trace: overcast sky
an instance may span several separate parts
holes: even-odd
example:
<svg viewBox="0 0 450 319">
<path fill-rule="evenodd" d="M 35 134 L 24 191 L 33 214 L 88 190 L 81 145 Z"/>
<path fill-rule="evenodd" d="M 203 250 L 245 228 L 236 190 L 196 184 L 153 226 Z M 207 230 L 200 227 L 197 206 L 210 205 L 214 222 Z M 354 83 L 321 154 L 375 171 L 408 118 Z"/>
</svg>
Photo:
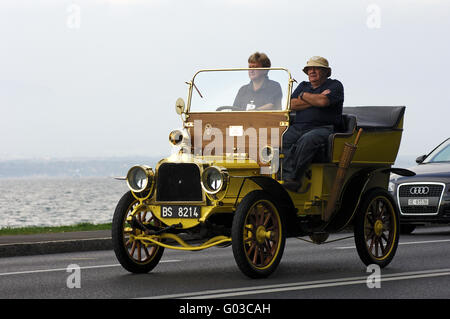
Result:
<svg viewBox="0 0 450 319">
<path fill-rule="evenodd" d="M 332 78 L 339 79 L 345 86 L 345 106 L 370 105 L 406 105 L 404 132 L 399 155 L 417 156 L 427 152 L 450 135 L 450 94 L 448 79 L 450 72 L 450 0 L 381 0 L 377 1 L 355 0 L 340 1 L 198 0 L 183 1 L 167 0 L 0 0 L 0 159 L 29 158 L 57 158 L 149 155 L 166 155 L 169 151 L 168 134 L 172 129 L 180 127 L 181 122 L 173 108 L 178 97 L 187 98 L 187 86 L 184 82 L 189 81 L 197 70 L 207 68 L 246 67 L 248 55 L 256 51 L 268 53 L 274 67 L 287 67 L 298 82 L 307 79 L 301 70 L 310 56 L 321 55 L 328 59 L 333 70 Z"/>
</svg>

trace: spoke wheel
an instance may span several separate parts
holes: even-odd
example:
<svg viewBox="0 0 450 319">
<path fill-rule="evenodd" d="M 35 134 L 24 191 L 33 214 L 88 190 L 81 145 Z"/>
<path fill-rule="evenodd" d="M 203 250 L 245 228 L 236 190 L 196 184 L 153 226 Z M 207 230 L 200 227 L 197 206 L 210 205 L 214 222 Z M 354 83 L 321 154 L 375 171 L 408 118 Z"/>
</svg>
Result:
<svg viewBox="0 0 450 319">
<path fill-rule="evenodd" d="M 358 252 L 363 262 L 367 265 L 372 264 L 376 264 L 383 268 L 390 263 L 395 254 L 398 245 L 399 231 L 399 223 L 398 215 L 393 202 L 389 194 L 380 188 L 369 193 L 366 197 L 355 219 L 355 241 Z"/>
<path fill-rule="evenodd" d="M 274 202 L 267 193 L 260 191 L 255 191 L 246 196 L 239 205 L 233 221 L 232 236 L 233 253 L 238 266 L 244 274 L 252 278 L 260 278 L 269 276 L 275 270 L 279 263 L 283 253 L 285 241 L 283 222 L 279 211 Z"/>
<path fill-rule="evenodd" d="M 146 246 L 139 240 L 135 240 L 134 236 L 143 235 L 142 231 L 133 227 L 130 223 L 133 211 L 140 203 L 132 195 L 130 191 L 122 197 L 117 206 L 114 214 L 112 226 L 112 239 L 114 251 L 118 260 L 124 268 L 133 273 L 145 273 L 151 271 L 159 262 L 163 254 L 164 248 L 157 245 L 150 245 Z M 160 223 L 154 216 L 151 211 L 146 208 L 146 206 L 142 206 L 133 214 L 137 220 L 143 224 L 148 224 L 159 227 Z"/>
</svg>

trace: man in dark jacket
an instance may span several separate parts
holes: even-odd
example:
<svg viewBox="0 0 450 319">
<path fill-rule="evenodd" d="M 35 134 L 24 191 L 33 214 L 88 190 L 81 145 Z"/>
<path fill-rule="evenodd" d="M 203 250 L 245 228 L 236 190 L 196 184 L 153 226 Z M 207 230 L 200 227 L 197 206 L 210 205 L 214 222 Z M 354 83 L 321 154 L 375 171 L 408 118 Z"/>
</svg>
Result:
<svg viewBox="0 0 450 319">
<path fill-rule="evenodd" d="M 303 70 L 308 76 L 309 82 L 305 81 L 301 82 L 294 91 L 291 97 L 291 110 L 296 111 L 295 121 L 286 132 L 283 137 L 283 152 L 284 154 L 282 174 L 285 188 L 291 191 L 298 191 L 301 186 L 301 178 L 319 149 L 327 143 L 328 137 L 331 134 L 341 125 L 344 96 L 344 89 L 342 84 L 337 80 L 330 79 L 331 73 L 331 69 L 326 58 L 315 56 L 309 60 Z"/>
</svg>

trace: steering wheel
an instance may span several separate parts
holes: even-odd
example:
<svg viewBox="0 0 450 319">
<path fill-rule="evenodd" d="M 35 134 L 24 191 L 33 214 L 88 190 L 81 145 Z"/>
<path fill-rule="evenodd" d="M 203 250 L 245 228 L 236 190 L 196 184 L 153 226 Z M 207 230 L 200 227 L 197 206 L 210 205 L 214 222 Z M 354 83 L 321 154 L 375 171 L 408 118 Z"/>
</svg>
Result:
<svg viewBox="0 0 450 319">
<path fill-rule="evenodd" d="M 242 109 L 235 106 L 221 106 L 217 108 L 216 111 L 243 111 Z"/>
</svg>

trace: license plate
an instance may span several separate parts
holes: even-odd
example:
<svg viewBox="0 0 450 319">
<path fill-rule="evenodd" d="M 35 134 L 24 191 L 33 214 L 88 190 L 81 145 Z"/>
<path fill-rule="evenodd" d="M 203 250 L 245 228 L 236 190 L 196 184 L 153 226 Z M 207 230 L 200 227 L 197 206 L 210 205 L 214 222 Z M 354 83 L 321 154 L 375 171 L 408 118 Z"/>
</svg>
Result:
<svg viewBox="0 0 450 319">
<path fill-rule="evenodd" d="M 420 198 L 422 199 L 408 199 L 408 205 L 413 206 L 425 206 L 429 205 L 429 199 L 425 198 Z"/>
<path fill-rule="evenodd" d="M 200 213 L 201 211 L 200 206 L 180 205 L 165 205 L 161 206 L 161 217 L 164 218 L 199 218 L 201 217 Z"/>
</svg>

